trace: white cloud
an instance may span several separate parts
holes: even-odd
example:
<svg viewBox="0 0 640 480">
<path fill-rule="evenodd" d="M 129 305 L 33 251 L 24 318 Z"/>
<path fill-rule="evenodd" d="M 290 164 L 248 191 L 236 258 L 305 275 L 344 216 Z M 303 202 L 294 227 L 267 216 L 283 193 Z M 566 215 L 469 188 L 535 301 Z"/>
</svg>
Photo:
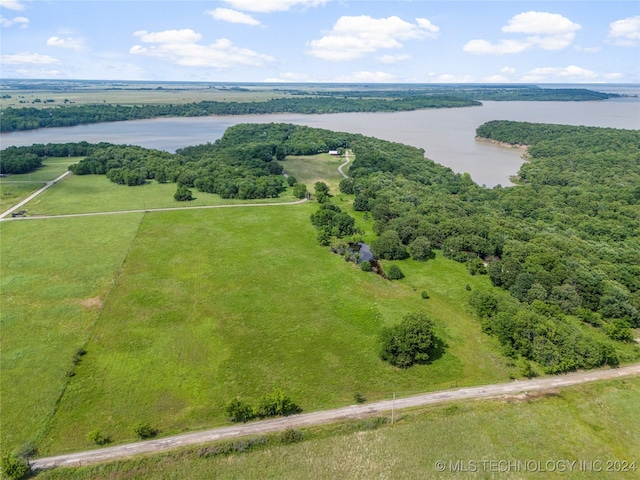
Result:
<svg viewBox="0 0 640 480">
<path fill-rule="evenodd" d="M 441 83 L 473 83 L 475 80 L 473 76 L 469 75 L 460 75 L 446 74 L 443 74 L 432 77 L 431 80 L 432 82 Z"/>
<path fill-rule="evenodd" d="M 130 50 L 130 54 L 141 55 L 158 58 L 178 65 L 192 67 L 208 67 L 220 69 L 230 68 L 237 65 L 260 66 L 267 62 L 274 61 L 272 57 L 245 48 L 237 47 L 229 39 L 219 39 L 209 45 L 203 45 L 196 43 L 201 39 L 202 35 L 190 29 L 170 30 L 159 32 L 138 31 L 133 34 L 140 38 L 141 42 L 151 44 L 150 46 L 134 45 Z"/>
<path fill-rule="evenodd" d="M 29 23 L 29 19 L 25 17 L 21 16 L 12 18 L 7 18 L 0 15 L 0 26 L 7 28 L 16 25 L 20 25 L 21 28 L 27 28 Z"/>
<path fill-rule="evenodd" d="M 149 32 L 142 30 L 134 32 L 134 36 L 139 37 L 142 42 L 151 43 L 189 44 L 194 43 L 201 39 L 202 35 L 190 29 L 182 29 L 180 30 L 167 30 L 160 32 Z"/>
<path fill-rule="evenodd" d="M 243 24 L 255 26 L 260 25 L 260 22 L 249 15 L 235 10 L 224 8 L 216 8 L 216 9 L 205 12 L 210 15 L 215 19 L 231 23 Z"/>
<path fill-rule="evenodd" d="M 262 81 L 270 83 L 287 82 L 293 83 L 306 82 L 311 81 L 307 74 L 302 74 L 290 72 L 284 72 L 280 74 L 279 73 L 279 77 L 275 77 L 267 78 Z"/>
<path fill-rule="evenodd" d="M 411 55 L 405 54 L 401 54 L 399 55 L 383 55 L 377 58 L 380 62 L 390 64 L 408 60 L 412 58 Z"/>
<path fill-rule="evenodd" d="M 510 19 L 508 25 L 502 27 L 502 31 L 506 33 L 518 33 L 553 36 L 573 33 L 581 28 L 581 25 L 572 22 L 567 18 L 559 14 L 555 14 L 544 12 L 530 11 L 516 15 Z"/>
<path fill-rule="evenodd" d="M 294 7 L 313 7 L 325 4 L 332 0 L 223 0 L 228 4 L 237 9 L 247 11 L 267 13 L 277 11 L 287 11 Z"/>
<path fill-rule="evenodd" d="M 574 50 L 581 52 L 591 54 L 600 52 L 603 49 L 600 47 L 585 47 L 577 45 L 573 47 L 576 49 Z"/>
<path fill-rule="evenodd" d="M 571 65 L 566 67 L 544 67 L 532 69 L 523 76 L 521 81 L 528 82 L 547 82 L 557 80 L 567 81 L 568 80 L 580 82 L 596 81 L 600 77 L 596 72 L 576 66 Z"/>
<path fill-rule="evenodd" d="M 82 39 L 75 38 L 69 37 L 65 38 L 61 38 L 56 36 L 52 36 L 47 40 L 46 44 L 49 46 L 78 50 L 84 49 L 84 43 Z"/>
<path fill-rule="evenodd" d="M 495 54 L 497 55 L 519 53 L 531 47 L 531 43 L 527 41 L 515 40 L 501 40 L 498 44 L 493 44 L 485 40 L 479 39 L 475 40 L 472 40 L 463 46 L 463 51 L 476 54 Z"/>
<path fill-rule="evenodd" d="M 338 19 L 331 31 L 320 39 L 309 42 L 310 50 L 306 53 L 325 60 L 338 61 L 352 60 L 381 49 L 403 48 L 401 41 L 416 39 L 434 38 L 439 29 L 426 19 L 416 19 L 416 24 L 409 23 L 396 16 L 378 19 L 363 15 L 364 16 L 344 16 Z"/>
<path fill-rule="evenodd" d="M 60 63 L 60 60 L 50 56 L 36 53 L 18 53 L 20 54 L 4 55 L 0 55 L 0 63 L 11 65 L 31 64 L 34 65 L 47 65 Z"/>
<path fill-rule="evenodd" d="M 359 72 L 354 72 L 348 75 L 336 77 L 334 81 L 340 83 L 353 83 L 357 82 L 368 83 L 387 82 L 391 82 L 396 80 L 396 78 L 393 74 L 379 71 L 375 72 L 365 71 L 357 71 Z"/>
<path fill-rule="evenodd" d="M 615 45 L 624 46 L 636 46 L 640 38 L 640 16 L 635 16 L 633 17 L 629 17 L 611 23 L 608 37 Z"/>
<path fill-rule="evenodd" d="M 18 0 L 0 0 L 0 7 L 6 8 L 12 10 L 16 10 L 21 11 L 25 9 L 25 5 L 21 2 Z"/>
<path fill-rule="evenodd" d="M 489 83 L 507 83 L 511 82 L 511 80 L 508 76 L 500 75 L 496 74 L 488 77 L 484 77 L 482 81 Z"/>
<path fill-rule="evenodd" d="M 560 50 L 569 46 L 574 40 L 576 31 L 583 28 L 578 24 L 561 15 L 544 12 L 531 11 L 516 15 L 509 20 L 508 25 L 501 28 L 504 33 L 517 33 L 530 35 L 519 39 L 503 39 L 495 43 L 480 39 L 471 40 L 463 46 L 463 51 L 476 54 L 493 54 L 498 55 L 519 53 L 531 48 L 540 48 L 546 50 Z"/>
<path fill-rule="evenodd" d="M 500 69 L 500 73 L 508 75 L 512 75 L 516 73 L 516 68 L 506 66 Z"/>
</svg>

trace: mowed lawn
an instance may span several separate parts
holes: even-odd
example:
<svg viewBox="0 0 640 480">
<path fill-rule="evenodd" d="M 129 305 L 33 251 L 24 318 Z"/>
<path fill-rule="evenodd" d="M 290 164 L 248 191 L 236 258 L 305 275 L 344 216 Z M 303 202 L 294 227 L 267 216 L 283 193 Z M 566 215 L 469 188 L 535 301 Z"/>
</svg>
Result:
<svg viewBox="0 0 640 480">
<path fill-rule="evenodd" d="M 335 195 L 339 192 L 339 182 L 344 178 L 339 173 L 337 169 L 345 161 L 344 157 L 334 156 L 326 154 L 317 154 L 319 155 L 301 156 L 287 156 L 285 160 L 278 163 L 284 167 L 285 171 L 290 175 L 294 176 L 300 183 L 304 183 L 310 192 L 314 192 L 314 186 L 315 182 L 323 181 L 330 187 L 330 194 Z M 355 158 L 354 154 L 350 154 L 350 163 L 343 169 L 347 174 L 349 167 Z"/>
<path fill-rule="evenodd" d="M 489 288 L 489 279 L 469 276 L 462 265 L 441 258 L 410 266 L 406 280 L 392 283 L 370 273 L 366 273 L 315 243 L 316 232 L 308 218 L 318 205 L 305 205 L 147 213 L 86 347 L 87 352 L 69 384 L 41 448 L 41 455 L 92 447 L 85 435 L 96 428 L 118 443 L 135 440 L 132 427 L 139 420 L 147 421 L 163 435 L 227 423 L 223 404 L 236 397 L 253 402 L 276 387 L 285 390 L 306 412 L 353 403 L 356 392 L 371 400 L 444 388 L 508 380 L 511 370 L 501 358 L 493 340 L 480 332 L 479 324 L 467 314 L 468 282 L 474 288 Z M 399 371 L 379 360 L 377 335 L 381 327 L 399 321 L 404 314 L 422 309 L 437 316 L 436 331 L 445 344 L 444 353 L 430 364 Z M 420 286 L 428 282 L 431 300 L 421 299 Z"/>
<path fill-rule="evenodd" d="M 128 249 L 142 217 L 139 213 L 109 218 L 78 218 L 31 221 L 0 222 L 0 287 L 2 298 L 0 314 L 1 341 L 0 364 L 1 429 L 0 438 L 5 452 L 20 447 L 26 442 L 39 440 L 45 429 L 47 420 L 54 411 L 56 400 L 68 381 L 67 373 L 71 367 L 74 354 L 86 343 L 113 281 L 127 254 Z"/>
<path fill-rule="evenodd" d="M 333 425 L 304 430 L 304 442 L 292 445 L 273 445 L 254 452 L 204 457 L 198 455 L 199 447 L 152 456 L 76 469 L 56 469 L 42 473 L 36 478 L 73 480 L 90 479 L 210 479 L 214 471 L 216 479 L 263 478 L 364 479 L 375 478 L 410 479 L 543 478 L 592 479 L 608 478 L 637 479 L 640 457 L 640 412 L 637 401 L 640 391 L 640 378 L 632 378 L 576 386 L 541 396 L 524 396 L 441 405 L 408 412 L 399 412 L 394 425 L 387 424 L 369 431 L 362 422 Z"/>
</svg>

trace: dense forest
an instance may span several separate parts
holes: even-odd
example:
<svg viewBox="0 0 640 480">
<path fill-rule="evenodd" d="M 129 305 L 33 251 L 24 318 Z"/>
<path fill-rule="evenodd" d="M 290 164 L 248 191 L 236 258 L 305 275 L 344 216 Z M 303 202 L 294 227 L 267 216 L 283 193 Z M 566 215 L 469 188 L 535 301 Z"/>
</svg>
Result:
<svg viewBox="0 0 640 480">
<path fill-rule="evenodd" d="M 356 193 L 354 209 L 372 212 L 375 233 L 380 237 L 371 247 L 379 258 L 402 259 L 415 252 L 424 252 L 424 245 L 441 249 L 445 256 L 466 263 L 471 274 L 488 274 L 493 284 L 505 290 L 505 296 L 492 292 L 473 292 L 472 306 L 482 321 L 484 331 L 498 337 L 507 354 L 538 362 L 548 372 L 557 372 L 617 362 L 613 347 L 592 334 L 593 329 L 577 328 L 577 321 L 602 330 L 614 341 L 632 341 L 631 328 L 640 326 L 640 132 L 610 129 L 496 121 L 480 126 L 478 135 L 495 141 L 528 145 L 528 162 L 521 167 L 517 187 L 485 189 L 475 184 L 468 175 L 456 175 L 445 168 L 422 159 L 422 151 L 405 146 L 385 143 L 378 148 L 354 148 L 356 159 L 350 171 L 355 181 L 344 182 L 345 188 Z"/>
<path fill-rule="evenodd" d="M 233 115 L 291 113 L 316 114 L 351 112 L 403 111 L 430 108 L 446 108 L 482 105 L 464 94 L 431 94 L 398 98 L 366 98 L 310 97 L 276 98 L 259 102 L 233 102 L 203 101 L 199 103 L 155 105 L 150 104 L 129 106 L 105 104 L 66 106 L 39 109 L 31 107 L 19 108 L 4 108 L 1 113 L 0 132 L 8 132 L 41 128 L 71 126 L 83 124 L 163 117 L 194 117 L 214 115 Z"/>
<path fill-rule="evenodd" d="M 35 108 L 31 107 L 17 108 L 7 107 L 0 112 L 0 133 L 51 127 L 60 127 L 94 123 L 165 117 L 193 117 L 215 115 L 233 115 L 291 113 L 316 114 L 351 112 L 379 112 L 402 111 L 431 108 L 449 108 L 481 105 L 480 100 L 574 101 L 587 101 L 602 100 L 616 95 L 597 92 L 584 89 L 546 89 L 528 86 L 508 87 L 441 87 L 419 88 L 411 90 L 351 90 L 307 92 L 293 90 L 290 98 L 274 98 L 266 101 L 244 102 L 205 101 L 187 104 L 143 105 L 124 105 L 106 104 L 70 105 L 46 108 Z"/>
</svg>

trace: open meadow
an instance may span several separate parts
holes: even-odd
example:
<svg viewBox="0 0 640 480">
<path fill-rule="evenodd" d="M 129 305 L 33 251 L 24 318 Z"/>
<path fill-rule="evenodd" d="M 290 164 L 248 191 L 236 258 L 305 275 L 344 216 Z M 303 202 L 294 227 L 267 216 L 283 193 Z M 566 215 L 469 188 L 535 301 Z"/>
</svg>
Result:
<svg viewBox="0 0 640 480">
<path fill-rule="evenodd" d="M 464 265 L 437 255 L 426 262 L 406 260 L 401 263 L 406 278 L 395 283 L 363 271 L 318 245 L 310 217 L 317 203 L 246 208 L 166 211 L 94 217 L 58 218 L 1 222 L 2 314 L 2 442 L 9 450 L 35 445 L 40 456 L 96 447 L 87 436 L 97 429 L 115 444 L 136 441 L 133 426 L 140 421 L 148 422 L 161 436 L 229 424 L 224 405 L 235 397 L 251 403 L 279 387 L 307 412 L 351 404 L 359 397 L 371 401 L 455 387 L 501 382 L 521 375 L 519 368 L 502 355 L 496 338 L 485 335 L 467 306 L 472 291 L 493 288 L 487 276 L 470 276 Z M 524 429 L 535 438 L 545 438 L 539 419 L 531 420 L 529 406 L 560 402 L 536 413 L 560 425 L 572 424 L 570 403 L 560 396 L 522 406 L 492 402 L 404 415 L 406 419 L 391 429 L 342 435 L 339 427 L 323 427 L 312 440 L 283 451 L 283 447 L 191 465 L 197 477 L 217 462 L 227 462 L 230 479 L 241 469 L 259 468 L 274 455 L 293 455 L 294 463 L 279 464 L 269 471 L 305 476 L 306 468 L 335 479 L 338 462 L 323 469 L 316 466 L 329 456 L 353 463 L 352 477 L 381 469 L 381 458 L 390 459 L 406 446 L 401 460 L 389 463 L 391 477 L 431 465 L 441 452 L 443 437 L 472 425 L 471 441 L 483 445 L 491 438 L 490 449 L 473 450 L 462 440 L 449 452 L 470 455 L 524 454 L 525 443 L 514 446 L 498 433 L 512 427 L 515 438 L 522 433 L 513 424 L 525 415 Z M 101 175 L 67 177 L 29 205 L 29 215 L 92 212 L 186 205 L 173 200 L 174 184 L 151 183 L 137 188 L 115 185 Z M 441 342 L 430 362 L 407 369 L 394 368 L 380 359 L 378 337 L 381 328 L 398 322 L 406 313 L 424 311 L 435 319 L 435 331 Z M 283 161 L 288 172 L 309 185 L 324 179 L 337 194 L 339 158 L 322 155 Z M 117 464 L 151 478 L 163 462 L 171 479 L 176 456 Z M 336 194 L 333 201 L 354 215 L 367 240 L 371 236 L 372 220 L 362 212 L 351 212 L 352 195 Z M 193 192 L 198 199 L 188 205 L 225 203 L 217 195 Z M 427 442 L 410 442 L 425 431 L 437 432 Z M 559 451 L 539 440 L 539 455 Z M 628 455 L 607 437 L 612 453 Z M 495 422 L 496 430 L 480 430 L 481 422 Z M 631 407 L 627 401 L 612 415 L 620 415 Z M 621 358 L 634 347 L 621 346 Z M 576 455 L 577 442 L 566 454 Z M 294 200 L 289 195 L 273 201 Z M 551 416 L 557 407 L 564 413 Z M 585 435 L 599 435 L 587 429 Z"/>
<path fill-rule="evenodd" d="M 43 186 L 47 181 L 51 181 L 67 171 L 69 165 L 73 164 L 79 161 L 81 157 L 52 157 L 46 159 L 42 167 L 33 172 L 24 174 L 13 174 L 0 179 L 0 212 L 5 211 L 15 205 L 28 196 Z"/>
<path fill-rule="evenodd" d="M 209 479 L 213 473 L 220 479 L 255 478 L 307 478 L 330 479 L 377 478 L 431 479 L 506 478 L 546 478 L 556 476 L 569 479 L 638 478 L 640 451 L 640 433 L 636 426 L 640 420 L 637 398 L 640 393 L 640 379 L 632 378 L 583 385 L 536 395 L 457 403 L 402 412 L 394 424 L 363 420 L 304 429 L 302 443 L 282 445 L 278 437 L 270 437 L 267 445 L 245 453 L 207 455 L 214 447 L 203 448 L 195 447 L 169 453 L 75 469 L 64 468 L 41 472 L 37 479 L 114 479 L 125 478 L 148 479 Z"/>
</svg>

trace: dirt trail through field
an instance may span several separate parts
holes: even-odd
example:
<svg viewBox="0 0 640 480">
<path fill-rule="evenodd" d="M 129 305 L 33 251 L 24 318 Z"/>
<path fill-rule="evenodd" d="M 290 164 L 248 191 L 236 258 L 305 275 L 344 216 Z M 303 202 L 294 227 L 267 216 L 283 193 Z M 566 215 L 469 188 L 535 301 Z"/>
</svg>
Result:
<svg viewBox="0 0 640 480">
<path fill-rule="evenodd" d="M 293 428 L 298 428 L 363 417 L 401 409 L 454 401 L 477 399 L 543 391 L 590 382 L 640 375 L 640 364 L 633 364 L 621 368 L 581 372 L 563 375 L 497 384 L 440 391 L 408 397 L 351 406 L 231 426 L 184 434 L 129 444 L 33 460 L 31 464 L 33 469 L 44 469 L 59 466 L 78 466 L 120 459 L 141 454 L 159 452 L 181 447 L 249 435 L 258 435 Z"/>
</svg>

